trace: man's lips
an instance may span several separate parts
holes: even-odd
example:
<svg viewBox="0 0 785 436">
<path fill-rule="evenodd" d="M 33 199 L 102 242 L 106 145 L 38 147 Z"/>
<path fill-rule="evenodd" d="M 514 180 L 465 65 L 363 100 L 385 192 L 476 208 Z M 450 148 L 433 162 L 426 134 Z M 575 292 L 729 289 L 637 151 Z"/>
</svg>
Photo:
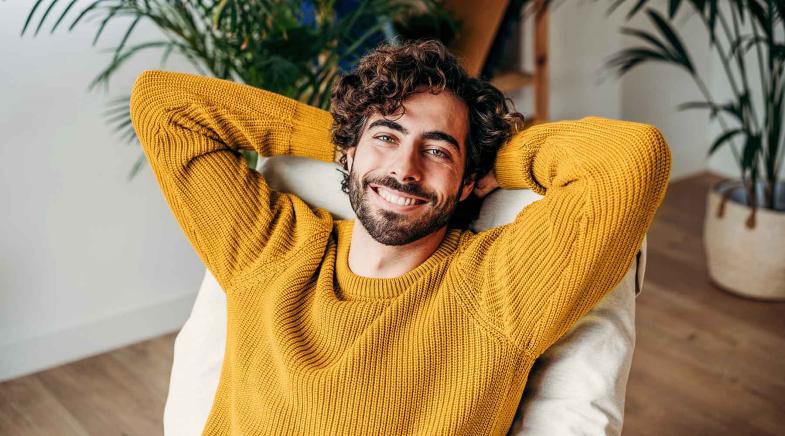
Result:
<svg viewBox="0 0 785 436">
<path fill-rule="evenodd" d="M 415 200 L 415 205 L 425 203 L 429 201 L 424 198 L 410 195 L 388 187 L 380 185 L 374 184 L 369 184 L 372 190 L 379 194 L 379 188 L 387 191 L 398 197 L 406 199 L 411 199 Z"/>
</svg>

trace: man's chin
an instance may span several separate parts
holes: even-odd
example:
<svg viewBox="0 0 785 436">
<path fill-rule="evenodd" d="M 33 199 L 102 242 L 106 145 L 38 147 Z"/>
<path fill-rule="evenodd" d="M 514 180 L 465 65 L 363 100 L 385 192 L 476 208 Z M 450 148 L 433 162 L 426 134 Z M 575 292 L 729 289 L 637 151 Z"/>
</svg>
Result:
<svg viewBox="0 0 785 436">
<path fill-rule="evenodd" d="M 403 215 L 385 210 L 372 209 L 368 215 L 358 218 L 368 234 L 376 241 L 385 245 L 403 245 L 417 239 L 417 236 L 413 234 L 413 221 Z"/>
<path fill-rule="evenodd" d="M 442 227 L 434 227 L 435 221 L 429 225 L 424 225 L 422 221 L 412 219 L 396 214 L 391 219 L 387 218 L 387 211 L 382 211 L 382 213 L 376 214 L 370 219 L 361 219 L 360 221 L 367 232 L 374 240 L 382 244 L 392 246 L 399 246 L 411 243 L 426 237 L 439 230 Z"/>
<path fill-rule="evenodd" d="M 384 245 L 391 246 L 400 246 L 405 245 L 417 239 L 411 239 L 411 235 L 405 234 L 398 234 L 394 232 L 386 232 L 381 234 L 373 233 L 369 233 L 372 238 L 377 242 Z"/>
<path fill-rule="evenodd" d="M 357 196 L 357 191 L 352 191 L 350 195 L 350 201 L 358 220 L 363 226 L 368 234 L 376 241 L 384 245 L 395 246 L 405 245 L 423 238 L 435 232 L 446 224 L 444 217 L 440 217 L 433 205 L 427 203 L 413 207 L 396 207 L 376 198 L 369 198 L 368 195 L 378 195 L 373 192 L 362 196 Z"/>
</svg>

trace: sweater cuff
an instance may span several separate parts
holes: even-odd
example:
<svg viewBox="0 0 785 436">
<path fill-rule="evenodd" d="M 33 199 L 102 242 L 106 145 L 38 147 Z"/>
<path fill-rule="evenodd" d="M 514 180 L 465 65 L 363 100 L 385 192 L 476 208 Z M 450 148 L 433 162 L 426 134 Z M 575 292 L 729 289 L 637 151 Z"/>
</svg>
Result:
<svg viewBox="0 0 785 436">
<path fill-rule="evenodd" d="M 506 143 L 498 151 L 495 163 L 495 170 L 497 182 L 500 188 L 505 189 L 529 189 L 541 195 L 545 195 L 546 189 L 540 184 L 536 180 L 533 173 L 532 167 L 538 146 L 535 141 L 528 141 L 524 138 L 525 130 L 515 135 Z"/>
<path fill-rule="evenodd" d="M 306 157 L 326 162 L 335 162 L 335 147 L 331 140 L 332 116 L 329 112 L 296 100 L 292 121 L 292 132 L 289 144 L 289 155 Z"/>
</svg>

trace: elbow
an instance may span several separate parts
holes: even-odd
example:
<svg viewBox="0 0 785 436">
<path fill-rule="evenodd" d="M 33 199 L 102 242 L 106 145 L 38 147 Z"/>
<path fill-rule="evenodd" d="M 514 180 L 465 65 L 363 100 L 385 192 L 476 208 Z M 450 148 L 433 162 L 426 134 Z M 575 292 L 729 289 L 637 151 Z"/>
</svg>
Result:
<svg viewBox="0 0 785 436">
<path fill-rule="evenodd" d="M 657 206 L 662 200 L 670 177 L 672 166 L 672 157 L 671 150 L 666 140 L 660 130 L 653 126 L 649 125 L 645 125 L 641 130 L 640 136 L 642 145 L 641 150 L 643 154 L 643 173 L 645 176 L 644 185 L 654 197 Z"/>
<path fill-rule="evenodd" d="M 155 91 L 156 87 L 154 80 L 156 71 L 150 70 L 146 70 L 137 77 L 132 87 L 130 96 L 129 109 L 130 116 L 132 123 L 138 134 L 140 134 L 140 128 L 149 123 L 150 121 L 155 119 L 155 107 L 152 93 Z"/>
<path fill-rule="evenodd" d="M 151 149 L 156 145 L 155 137 L 166 122 L 168 117 L 168 106 L 172 103 L 166 94 L 172 91 L 172 84 L 166 81 L 166 72 L 154 70 L 146 70 L 137 77 L 132 87 L 129 104 L 129 112 L 131 123 L 135 131 L 143 150 L 150 156 Z"/>
<path fill-rule="evenodd" d="M 608 171 L 607 177 L 615 177 L 632 182 L 631 188 L 637 190 L 664 189 L 670 176 L 671 170 L 671 150 L 661 131 L 653 125 L 631 121 L 590 116 L 580 120 L 587 123 L 589 133 L 598 135 L 594 139 L 605 141 L 608 145 L 607 149 L 603 150 L 592 149 L 591 153 L 587 153 L 581 157 L 587 163 L 586 168 L 598 168 L 600 172 Z"/>
</svg>

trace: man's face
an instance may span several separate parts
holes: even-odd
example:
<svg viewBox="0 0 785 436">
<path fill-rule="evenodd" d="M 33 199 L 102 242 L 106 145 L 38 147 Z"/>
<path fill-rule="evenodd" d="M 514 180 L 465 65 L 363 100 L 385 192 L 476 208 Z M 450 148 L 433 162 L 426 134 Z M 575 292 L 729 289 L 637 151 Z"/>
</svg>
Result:
<svg viewBox="0 0 785 436">
<path fill-rule="evenodd" d="M 400 117 L 401 110 L 386 118 L 375 112 L 367 121 L 357 146 L 347 150 L 347 161 L 350 172 L 349 198 L 358 219 L 375 240 L 385 245 L 403 245 L 417 240 L 441 228 L 447 224 L 457 204 L 471 193 L 473 182 L 461 186 L 466 155 L 465 139 L 468 133 L 468 109 L 463 102 L 448 91 L 433 95 L 426 91 L 413 94 L 403 102 L 407 112 Z"/>
</svg>

